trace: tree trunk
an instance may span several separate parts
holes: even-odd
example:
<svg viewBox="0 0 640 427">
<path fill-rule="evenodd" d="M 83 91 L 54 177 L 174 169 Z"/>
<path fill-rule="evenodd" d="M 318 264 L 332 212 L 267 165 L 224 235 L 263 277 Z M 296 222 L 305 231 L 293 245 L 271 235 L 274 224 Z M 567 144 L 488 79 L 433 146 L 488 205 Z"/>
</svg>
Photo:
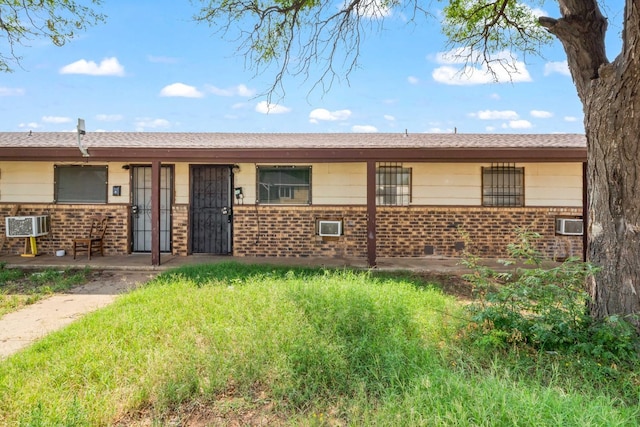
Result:
<svg viewBox="0 0 640 427">
<path fill-rule="evenodd" d="M 540 24 L 557 37 L 563 44 L 572 76 L 584 108 L 588 155 L 588 260 L 600 268 L 599 274 L 589 279 L 588 288 L 592 298 L 590 305 L 592 315 L 600 319 L 612 315 L 621 315 L 633 323 L 640 333 L 640 116 L 640 12 L 637 0 L 626 0 L 625 8 L 622 52 L 613 63 L 608 63 L 605 52 L 604 38 L 608 22 L 601 14 L 596 0 L 559 0 L 562 19 L 540 18 Z"/>
<path fill-rule="evenodd" d="M 589 289 L 592 299 L 590 306 L 591 312 L 597 319 L 616 314 L 627 315 L 640 331 L 640 319 L 633 319 L 632 314 L 640 315 L 640 119 L 640 96 L 640 76 L 637 65 L 606 76 L 602 75 L 592 82 L 592 92 L 585 109 L 585 121 L 588 149 L 588 185 L 589 189 L 588 218 L 588 260 L 601 268 L 600 272 L 589 281 Z M 615 69 L 621 64 L 613 63 Z"/>
</svg>

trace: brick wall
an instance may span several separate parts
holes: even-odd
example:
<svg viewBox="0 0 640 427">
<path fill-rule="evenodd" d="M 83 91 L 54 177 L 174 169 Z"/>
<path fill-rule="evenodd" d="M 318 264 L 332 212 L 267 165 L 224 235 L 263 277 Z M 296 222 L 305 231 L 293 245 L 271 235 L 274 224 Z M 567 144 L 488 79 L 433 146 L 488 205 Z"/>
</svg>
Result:
<svg viewBox="0 0 640 427">
<path fill-rule="evenodd" d="M 530 231 L 539 233 L 542 237 L 536 241 L 539 250 L 549 258 L 565 258 L 569 256 L 582 256 L 582 236 L 555 236 L 555 220 L 556 216 L 579 217 L 582 213 L 580 208 L 555 208 L 533 207 L 511 208 L 461 207 L 379 207 L 377 213 L 377 255 L 381 257 L 416 257 L 428 255 L 450 256 L 459 256 L 464 246 L 461 230 L 469 234 L 473 253 L 483 257 L 503 257 L 507 255 L 506 249 L 507 244 L 515 242 L 516 228 L 525 228 Z"/>
<path fill-rule="evenodd" d="M 172 207 L 172 254 L 177 255 L 185 256 L 190 253 L 189 246 L 189 206 L 182 204 L 174 204 Z"/>
<path fill-rule="evenodd" d="M 377 256 L 384 257 L 460 256 L 463 240 L 459 230 L 464 230 L 469 234 L 474 253 L 484 257 L 506 256 L 506 245 L 514 241 L 514 230 L 519 227 L 540 233 L 543 237 L 538 242 L 539 248 L 549 258 L 560 258 L 582 255 L 582 236 L 556 236 L 554 220 L 557 216 L 578 217 L 582 214 L 580 208 L 528 208 L 438 207 L 413 206 L 409 207 L 377 207 Z M 367 256 L 366 229 L 366 206 L 234 206 L 233 252 L 235 256 L 322 257 L 352 257 L 363 258 Z M 44 254 L 53 254 L 59 248 L 71 253 L 73 238 L 87 232 L 90 214 L 107 214 L 110 218 L 106 235 L 105 252 L 109 255 L 129 253 L 130 231 L 128 206 L 115 204 L 101 205 L 21 204 L 17 216 L 50 215 L 52 230 L 49 235 L 37 238 L 38 252 Z M 174 205 L 172 212 L 172 252 L 177 255 L 189 255 L 189 205 Z M 343 235 L 338 238 L 317 236 L 316 223 L 321 220 L 343 220 Z M 20 254 L 24 252 L 25 238 L 5 238 L 2 254 Z M 10 212 L 13 204 L 0 204 L 0 233 L 4 236 L 4 219 Z"/>
<path fill-rule="evenodd" d="M 104 244 L 105 255 L 127 254 L 129 245 L 129 223 L 128 206 L 115 204 L 103 205 L 32 204 L 19 204 L 20 208 L 16 216 L 26 216 L 49 215 L 51 222 L 51 232 L 47 235 L 36 238 L 38 253 L 43 254 L 54 254 L 57 249 L 65 249 L 68 254 L 72 254 L 72 239 L 88 233 L 91 215 L 108 215 L 109 219 Z M 1 252 L 5 254 L 24 254 L 25 238 L 6 238 Z M 5 217 L 9 215 L 14 204 L 0 204 L 0 234 L 5 236 Z"/>
<path fill-rule="evenodd" d="M 582 214 L 579 208 L 495 208 L 473 207 L 435 207 L 414 206 L 410 207 L 377 207 L 377 257 L 420 257 L 428 255 L 451 257 L 460 256 L 464 244 L 460 229 L 469 234 L 473 252 L 482 257 L 505 257 L 507 244 L 514 242 L 516 228 L 526 228 L 543 236 L 537 243 L 540 249 L 548 258 L 563 258 L 582 255 L 582 236 L 555 236 L 555 216 L 578 217 Z M 234 256 L 323 257 L 366 257 L 366 207 L 288 206 L 235 206 L 234 211 Z M 344 235 L 337 238 L 317 237 L 315 226 L 318 219 L 343 219 Z"/>
<path fill-rule="evenodd" d="M 235 256 L 322 257 L 366 257 L 366 207 L 342 206 L 338 207 L 316 206 L 252 206 L 234 206 L 233 252 Z M 343 236 L 336 238 L 318 236 L 316 232 L 316 222 L 321 219 L 343 221 Z"/>
</svg>

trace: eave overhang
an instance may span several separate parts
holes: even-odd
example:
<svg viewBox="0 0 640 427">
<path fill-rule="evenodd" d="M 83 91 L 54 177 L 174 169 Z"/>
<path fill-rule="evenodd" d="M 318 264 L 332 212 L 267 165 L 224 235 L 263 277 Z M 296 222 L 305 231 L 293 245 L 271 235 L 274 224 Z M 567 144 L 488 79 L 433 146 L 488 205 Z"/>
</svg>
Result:
<svg viewBox="0 0 640 427">
<path fill-rule="evenodd" d="M 587 162 L 587 148 L 565 147 L 540 147 L 494 148 L 490 147 L 474 148 L 351 148 L 238 148 L 234 149 L 214 148 L 168 148 L 112 147 L 88 148 L 89 157 L 83 157 L 78 148 L 64 147 L 3 147 L 0 151 L 0 161 L 99 162 L 133 162 L 141 163 L 159 161 L 165 163 L 188 162 L 228 164 L 236 163 L 315 162 L 319 163 L 376 161 L 455 162 L 490 162 L 494 161 L 517 162 Z"/>
</svg>

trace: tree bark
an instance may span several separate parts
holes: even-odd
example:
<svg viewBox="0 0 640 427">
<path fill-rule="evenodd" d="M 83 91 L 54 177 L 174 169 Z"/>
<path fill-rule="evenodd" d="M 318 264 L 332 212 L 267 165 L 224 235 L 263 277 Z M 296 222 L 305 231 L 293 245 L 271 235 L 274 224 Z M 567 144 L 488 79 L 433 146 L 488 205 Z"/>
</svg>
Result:
<svg viewBox="0 0 640 427">
<path fill-rule="evenodd" d="M 602 269 L 587 283 L 592 300 L 590 304 L 591 315 L 599 319 L 612 315 L 622 315 L 640 330 L 640 119 L 640 32 L 639 5 L 636 0 L 626 0 L 622 52 L 612 64 L 607 62 L 604 47 L 604 36 L 606 29 L 606 19 L 602 17 L 595 0 L 559 0 L 562 19 L 541 18 L 540 23 L 560 39 L 567 55 L 569 67 L 584 109 L 584 121 L 587 140 L 588 162 L 588 260 Z"/>
</svg>

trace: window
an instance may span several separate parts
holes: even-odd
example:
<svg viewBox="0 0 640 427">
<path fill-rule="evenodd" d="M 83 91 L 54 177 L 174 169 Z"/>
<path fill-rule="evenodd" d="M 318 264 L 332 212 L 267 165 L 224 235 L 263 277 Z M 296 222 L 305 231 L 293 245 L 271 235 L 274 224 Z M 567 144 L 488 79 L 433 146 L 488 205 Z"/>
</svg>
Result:
<svg viewBox="0 0 640 427">
<path fill-rule="evenodd" d="M 108 186 L 107 177 L 108 166 L 54 166 L 54 201 L 57 203 L 106 203 Z"/>
<path fill-rule="evenodd" d="M 257 169 L 257 185 L 258 203 L 271 204 L 311 204 L 311 167 L 307 166 L 303 167 L 293 166 L 273 166 L 267 167 L 259 166 Z"/>
<path fill-rule="evenodd" d="M 482 174 L 483 198 L 482 202 L 483 206 L 524 206 L 524 168 L 520 167 L 516 167 L 512 164 L 496 164 L 489 167 L 482 167 Z"/>
<path fill-rule="evenodd" d="M 377 205 L 393 205 L 398 206 L 409 205 L 411 200 L 411 168 L 406 168 L 399 164 L 380 164 L 376 170 L 376 201 Z"/>
</svg>

